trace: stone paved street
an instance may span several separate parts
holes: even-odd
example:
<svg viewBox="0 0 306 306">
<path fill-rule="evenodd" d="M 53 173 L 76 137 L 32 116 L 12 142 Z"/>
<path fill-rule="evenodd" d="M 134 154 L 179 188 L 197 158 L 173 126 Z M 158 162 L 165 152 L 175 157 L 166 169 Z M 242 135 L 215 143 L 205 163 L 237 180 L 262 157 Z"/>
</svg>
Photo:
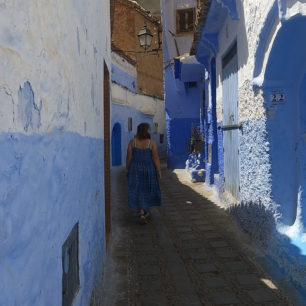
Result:
<svg viewBox="0 0 306 306">
<path fill-rule="evenodd" d="M 162 207 L 151 209 L 152 221 L 146 225 L 139 225 L 136 215 L 129 210 L 127 203 L 126 177 L 122 168 L 117 168 L 113 171 L 112 218 L 112 234 L 103 290 L 103 305 L 110 306 L 142 305 L 146 306 L 179 305 L 193 306 L 204 305 L 291 305 L 265 273 L 252 260 L 252 253 L 236 230 L 226 213 L 194 190 L 191 183 L 189 185 L 182 184 L 170 170 L 163 170 L 163 178 L 161 182 L 163 201 Z"/>
</svg>

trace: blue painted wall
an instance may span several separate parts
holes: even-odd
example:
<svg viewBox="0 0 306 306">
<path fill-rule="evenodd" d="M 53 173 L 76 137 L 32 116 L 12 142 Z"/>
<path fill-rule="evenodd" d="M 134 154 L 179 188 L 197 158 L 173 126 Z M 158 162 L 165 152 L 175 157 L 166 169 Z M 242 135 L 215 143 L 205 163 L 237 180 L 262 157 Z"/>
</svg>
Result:
<svg viewBox="0 0 306 306">
<path fill-rule="evenodd" d="M 133 101 L 124 101 L 131 104 L 121 104 L 114 102 L 112 104 L 112 130 L 116 123 L 120 123 L 122 131 L 121 136 L 121 156 L 122 164 L 125 165 L 126 153 L 127 148 L 129 141 L 133 138 L 137 131 L 137 127 L 140 123 L 145 122 L 149 123 L 151 132 L 151 137 L 156 143 L 159 155 L 161 158 L 165 158 L 167 153 L 166 150 L 166 135 L 164 135 L 164 142 L 160 144 L 160 133 L 154 134 L 154 124 L 153 122 L 154 116 L 140 112 L 136 107 L 137 102 L 133 106 Z M 113 64 L 112 67 L 112 81 L 128 91 L 137 94 L 137 78 L 133 77 L 128 73 L 122 70 Z M 132 131 L 128 131 L 128 118 L 132 118 Z M 160 103 L 152 98 L 152 103 Z M 152 104 L 152 109 L 150 110 L 152 113 L 154 108 Z M 161 126 L 161 121 L 157 123 Z"/>
<path fill-rule="evenodd" d="M 306 25 L 306 17 L 298 17 L 298 16 L 284 22 L 282 27 L 279 31 L 273 45 L 267 65 L 263 87 L 268 118 L 267 125 L 268 140 L 270 144 L 271 171 L 272 189 L 272 197 L 279 206 L 280 217 L 279 221 L 285 225 L 293 225 L 298 217 L 303 224 L 304 232 L 306 221 L 305 216 L 298 216 L 297 211 L 299 204 L 303 212 L 306 207 L 306 203 L 303 202 L 304 194 L 299 195 L 301 189 L 302 194 L 306 182 L 300 173 L 300 169 L 304 169 L 305 163 L 303 159 L 303 150 L 304 120 L 302 112 L 305 103 L 304 99 L 305 84 L 303 78 L 306 72 L 306 67 L 300 63 L 305 63 L 306 57 L 306 42 L 300 37 L 304 37 Z M 280 91 L 284 94 L 284 101 L 277 103 L 271 102 L 270 96 L 275 90 Z M 277 87 L 272 83 L 277 82 Z"/>
<path fill-rule="evenodd" d="M 175 31 L 175 26 L 170 22 L 174 20 L 170 14 L 176 15 L 174 11 L 166 11 L 166 8 L 174 8 L 166 1 L 162 1 L 163 44 L 163 53 L 165 66 L 164 73 L 165 104 L 166 108 L 167 138 L 168 145 L 167 152 L 167 164 L 169 168 L 185 168 L 185 164 L 189 154 L 187 149 L 188 145 L 188 140 L 191 136 L 191 130 L 193 126 L 200 125 L 200 106 L 202 102 L 202 85 L 198 81 L 195 87 L 189 87 L 187 82 L 181 81 L 180 69 L 182 68 L 179 60 L 175 60 L 175 64 L 170 64 L 173 60 L 171 53 L 173 48 L 170 44 L 175 43 L 173 37 L 169 42 L 169 46 L 166 38 L 170 35 L 168 30 Z M 187 43 L 184 44 L 184 37 L 182 36 L 176 40 L 179 41 L 179 50 L 187 50 L 191 47 L 190 42 L 190 37 L 186 38 Z M 186 71 L 189 76 L 191 81 L 195 81 L 191 72 Z M 186 64 L 186 70 L 190 67 Z M 188 2 L 187 5 L 193 5 Z M 203 73 L 204 75 L 204 66 Z"/>
<path fill-rule="evenodd" d="M 129 106 L 112 103 L 112 127 L 117 123 L 121 124 L 122 134 L 121 132 L 122 137 L 121 140 L 122 164 L 125 165 L 126 154 L 127 148 L 129 142 L 135 135 L 137 131 L 137 127 L 140 123 L 145 122 L 149 123 L 151 132 L 151 137 L 156 143 L 158 151 L 160 158 L 166 158 L 166 148 L 165 144 L 166 140 L 166 135 L 164 135 L 164 143 L 160 143 L 160 133 L 155 134 L 154 131 L 153 116 L 144 114 L 136 109 Z M 133 127 L 132 131 L 128 131 L 128 117 L 132 117 Z"/>
<path fill-rule="evenodd" d="M 43 135 L 27 135 L 16 133 L 0 133 L 0 170 L 1 176 L 0 197 L 0 219 L 1 223 L 0 240 L 0 275 L 0 305 L 61 305 L 62 279 L 62 246 L 74 225 L 79 221 L 79 260 L 81 288 L 78 294 L 80 306 L 88 303 L 94 283 L 98 277 L 105 259 L 104 206 L 104 193 L 103 140 L 80 136 L 80 134 L 59 130 Z"/>
<path fill-rule="evenodd" d="M 151 131 L 151 136 L 154 141 L 156 141 L 157 146 L 160 148 L 161 146 L 159 143 L 159 136 L 153 133 L 154 129 L 153 122 L 153 116 L 144 114 L 139 111 L 133 107 L 112 103 L 112 129 L 116 123 L 120 123 L 122 130 L 122 157 L 123 165 L 125 165 L 126 156 L 127 148 L 129 142 L 135 135 L 137 131 L 137 127 L 139 123 L 145 122 L 149 123 Z M 128 129 L 128 118 L 131 117 L 133 123 L 132 125 L 134 130 L 130 131 Z M 159 152 L 160 156 L 163 152 Z"/>
<path fill-rule="evenodd" d="M 305 170 L 306 160 L 306 104 L 306 69 L 299 85 L 298 100 L 298 116 L 297 116 L 299 123 L 297 144 L 299 155 L 298 153 L 297 166 L 298 172 L 299 190 L 298 205 L 301 209 L 299 213 L 301 214 L 300 216 L 303 221 L 303 232 L 306 231 L 306 191 L 306 172 Z"/>
<path fill-rule="evenodd" d="M 187 83 L 182 82 L 174 79 L 173 69 L 170 65 L 164 72 L 165 86 L 166 124 L 167 122 L 167 140 L 168 142 L 167 157 L 168 168 L 185 168 L 185 163 L 188 157 L 188 153 L 187 149 L 188 145 L 188 140 L 191 136 L 191 128 L 196 125 L 200 125 L 200 107 L 202 95 L 201 86 L 197 83 L 197 87 L 188 87 Z"/>
<path fill-rule="evenodd" d="M 112 64 L 112 81 L 122 86 L 135 93 L 137 93 L 137 78 L 132 76 L 129 74 L 125 72 L 118 67 L 116 65 Z"/>
<path fill-rule="evenodd" d="M 306 42 L 300 37 L 305 37 L 306 17 L 298 15 L 282 22 L 282 26 L 278 32 L 273 45 L 266 68 L 265 78 L 263 84 L 263 91 L 267 113 L 267 141 L 270 145 L 271 179 L 272 188 L 271 197 L 278 205 L 278 212 L 279 216 L 276 223 L 277 229 L 284 234 L 278 241 L 278 247 L 281 251 L 280 255 L 276 254 L 271 247 L 267 250 L 269 261 L 274 262 L 280 273 L 280 278 L 286 275 L 303 297 L 305 302 L 306 293 L 305 276 L 303 272 L 306 267 L 305 261 L 306 249 L 305 237 L 306 227 L 306 212 L 305 191 L 306 180 L 305 173 L 305 128 L 306 68 L 305 64 L 306 58 Z M 279 102 L 271 101 L 271 95 L 276 91 L 284 94 L 284 100 Z M 290 235 L 289 239 L 286 234 Z"/>
<path fill-rule="evenodd" d="M 187 149 L 188 147 L 188 140 L 191 136 L 191 128 L 196 125 L 200 124 L 199 118 L 182 118 L 168 119 L 167 117 L 167 130 L 168 148 L 167 161 L 168 167 L 173 169 L 178 168 L 185 168 L 185 164 L 189 154 Z"/>
</svg>

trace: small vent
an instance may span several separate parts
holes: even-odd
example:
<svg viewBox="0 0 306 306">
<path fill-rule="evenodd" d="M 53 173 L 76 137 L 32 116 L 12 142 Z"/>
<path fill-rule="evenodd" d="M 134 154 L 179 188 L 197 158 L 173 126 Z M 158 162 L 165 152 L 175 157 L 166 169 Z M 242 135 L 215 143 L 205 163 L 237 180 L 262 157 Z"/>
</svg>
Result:
<svg viewBox="0 0 306 306">
<path fill-rule="evenodd" d="M 133 129 L 132 117 L 129 117 L 128 120 L 128 131 L 132 131 Z"/>
<path fill-rule="evenodd" d="M 154 123 L 154 134 L 157 134 L 158 132 L 158 123 Z"/>
<path fill-rule="evenodd" d="M 197 86 L 197 82 L 188 82 L 188 87 L 191 88 L 196 88 Z"/>
<path fill-rule="evenodd" d="M 79 246 L 79 228 L 78 223 L 76 223 L 62 247 L 62 266 L 63 270 L 62 281 L 62 306 L 71 306 L 76 295 L 80 287 L 79 272 L 78 250 Z"/>
</svg>

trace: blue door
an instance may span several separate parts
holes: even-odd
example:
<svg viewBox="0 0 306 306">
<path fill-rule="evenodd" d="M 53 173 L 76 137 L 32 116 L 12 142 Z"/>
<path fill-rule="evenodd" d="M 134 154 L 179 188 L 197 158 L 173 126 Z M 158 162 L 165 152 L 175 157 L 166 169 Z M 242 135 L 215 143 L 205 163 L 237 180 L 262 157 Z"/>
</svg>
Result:
<svg viewBox="0 0 306 306">
<path fill-rule="evenodd" d="M 239 165 L 238 146 L 239 136 L 237 128 L 230 128 L 233 126 L 238 125 L 238 87 L 237 64 L 237 59 L 236 46 L 234 46 L 225 57 L 223 60 L 222 81 L 223 107 L 223 127 L 229 126 L 229 129 L 223 129 L 224 166 L 224 187 L 225 191 L 231 194 L 234 198 L 239 199 Z"/>
<path fill-rule="evenodd" d="M 116 123 L 113 128 L 112 133 L 111 148 L 112 146 L 112 164 L 113 166 L 117 166 L 122 164 L 122 160 L 121 143 L 121 125 L 118 123 Z"/>
</svg>

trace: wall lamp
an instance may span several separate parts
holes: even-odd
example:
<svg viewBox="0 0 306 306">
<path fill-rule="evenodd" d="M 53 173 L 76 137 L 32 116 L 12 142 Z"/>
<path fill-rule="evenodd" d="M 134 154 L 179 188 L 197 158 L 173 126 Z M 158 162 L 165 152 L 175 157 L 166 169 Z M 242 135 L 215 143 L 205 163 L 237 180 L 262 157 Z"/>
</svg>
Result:
<svg viewBox="0 0 306 306">
<path fill-rule="evenodd" d="M 139 32 L 137 36 L 138 36 L 139 42 L 141 47 L 142 46 L 146 51 L 151 45 L 153 36 L 150 30 L 150 29 L 147 28 L 146 23 Z"/>
<path fill-rule="evenodd" d="M 121 51 L 129 53 L 144 53 L 157 52 L 162 50 L 161 47 L 160 31 L 158 29 L 158 48 L 152 49 L 153 50 L 148 50 L 150 47 L 152 43 L 153 36 L 150 30 L 145 23 L 144 25 L 141 29 L 137 35 L 139 42 L 140 46 L 144 48 L 144 51 L 132 50 L 126 50 L 116 49 L 112 49 L 112 51 Z"/>
</svg>

